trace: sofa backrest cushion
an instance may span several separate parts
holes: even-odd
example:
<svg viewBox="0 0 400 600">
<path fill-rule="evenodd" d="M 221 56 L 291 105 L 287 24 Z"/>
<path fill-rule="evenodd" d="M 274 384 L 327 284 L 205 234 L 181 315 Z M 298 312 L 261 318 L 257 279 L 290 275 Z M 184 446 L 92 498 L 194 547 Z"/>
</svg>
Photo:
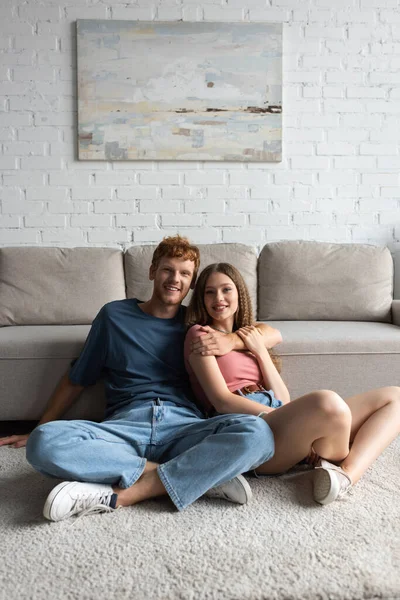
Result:
<svg viewBox="0 0 400 600">
<path fill-rule="evenodd" d="M 243 244 L 229 243 L 221 244 L 198 244 L 201 260 L 199 273 L 208 265 L 215 262 L 229 262 L 239 269 L 248 286 L 255 313 L 257 315 L 257 256 L 254 248 Z M 156 245 L 147 245 L 145 246 L 132 246 L 125 252 L 125 273 L 127 289 L 127 298 L 135 297 L 144 301 L 151 297 L 153 285 L 149 278 L 149 268 Z M 189 303 L 192 292 L 190 292 L 184 301 L 185 306 Z"/>
<path fill-rule="evenodd" d="M 391 318 L 391 306 L 393 294 L 393 260 L 388 248 L 362 244 L 340 244 L 305 241 L 285 241 L 267 244 L 262 250 L 259 259 L 258 270 L 259 276 L 258 319 L 265 320 L 344 320 L 389 322 Z"/>
<path fill-rule="evenodd" d="M 123 264 L 123 254 L 119 249 L 105 248 L 67 248 L 21 247 L 0 247 L 0 325 L 19 325 L 90 324 L 100 308 L 107 302 L 126 297 Z"/>
</svg>

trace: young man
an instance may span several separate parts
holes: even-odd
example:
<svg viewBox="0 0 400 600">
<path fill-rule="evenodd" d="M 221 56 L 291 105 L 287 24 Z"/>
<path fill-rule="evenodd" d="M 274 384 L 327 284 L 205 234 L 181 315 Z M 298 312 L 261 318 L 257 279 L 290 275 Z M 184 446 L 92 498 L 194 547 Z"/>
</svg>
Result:
<svg viewBox="0 0 400 600">
<path fill-rule="evenodd" d="M 0 444 L 26 444 L 28 462 L 41 473 L 65 480 L 52 490 L 44 505 L 44 515 L 48 520 L 58 521 L 74 515 L 92 511 L 110 511 L 121 506 L 129 506 L 146 499 L 168 494 L 178 510 L 182 510 L 213 487 L 210 494 L 243 504 L 251 497 L 250 486 L 240 474 L 270 459 L 275 451 L 272 431 L 263 419 L 247 415 L 220 415 L 207 420 L 194 403 L 183 361 L 183 344 L 185 332 L 183 299 L 194 284 L 199 264 L 199 251 L 184 238 L 177 236 L 164 239 L 155 250 L 149 274 L 153 284 L 152 297 L 146 302 L 130 299 L 112 302 L 102 308 L 93 323 L 84 347 L 78 359 L 60 381 L 38 426 L 29 436 L 4 438 Z M 107 400 L 106 419 L 102 422 L 58 420 L 77 398 L 84 387 L 94 384 L 100 377 L 104 378 Z M 215 335 L 211 334 L 210 350 L 202 348 L 196 350 L 214 353 L 223 353 L 241 345 L 240 339 L 223 335 L 224 341 L 215 345 Z M 280 333 L 271 329 L 271 339 L 278 343 Z M 215 350 L 224 343 L 225 351 Z"/>
</svg>

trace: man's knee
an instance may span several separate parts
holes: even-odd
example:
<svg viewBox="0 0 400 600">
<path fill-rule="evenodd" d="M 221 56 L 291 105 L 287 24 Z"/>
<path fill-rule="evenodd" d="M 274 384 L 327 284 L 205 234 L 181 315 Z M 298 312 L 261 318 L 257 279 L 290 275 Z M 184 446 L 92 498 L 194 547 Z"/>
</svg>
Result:
<svg viewBox="0 0 400 600">
<path fill-rule="evenodd" d="M 243 428 L 246 434 L 241 438 L 244 446 L 244 451 L 258 454 L 260 463 L 269 460 L 273 457 L 275 449 L 274 437 L 271 429 L 265 420 L 261 417 L 250 415 L 246 415 L 242 422 Z"/>
<path fill-rule="evenodd" d="M 43 456 L 44 452 L 44 443 L 47 436 L 44 434 L 43 429 L 46 425 L 42 425 L 35 428 L 30 434 L 27 441 L 26 448 L 26 457 L 29 463 L 35 466 L 37 463 L 39 457 Z"/>
<path fill-rule="evenodd" d="M 45 468 L 51 455 L 54 455 L 54 439 L 58 432 L 58 428 L 55 421 L 38 426 L 34 429 L 29 436 L 26 447 L 26 458 L 31 465 L 38 469 Z"/>
</svg>

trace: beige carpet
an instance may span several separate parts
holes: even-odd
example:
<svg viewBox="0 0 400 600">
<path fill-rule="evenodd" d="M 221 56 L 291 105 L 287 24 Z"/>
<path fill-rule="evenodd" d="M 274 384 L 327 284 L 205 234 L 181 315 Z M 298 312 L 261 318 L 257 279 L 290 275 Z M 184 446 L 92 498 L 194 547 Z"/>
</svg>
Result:
<svg viewBox="0 0 400 600">
<path fill-rule="evenodd" d="M 311 498 L 311 473 L 250 481 L 254 494 L 252 503 L 243 507 L 215 500 L 201 499 L 182 513 L 175 512 L 167 499 L 150 501 L 112 514 L 94 515 L 58 523 L 47 523 L 40 515 L 46 495 L 57 481 L 47 479 L 36 473 L 26 463 L 24 449 L 0 448 L 0 535 L 1 545 L 0 570 L 0 600 L 73 600 L 77 599 L 182 600 L 289 600 L 400 599 L 400 527 L 399 472 L 400 438 L 383 455 L 348 497 L 327 507 L 316 506 Z"/>
</svg>

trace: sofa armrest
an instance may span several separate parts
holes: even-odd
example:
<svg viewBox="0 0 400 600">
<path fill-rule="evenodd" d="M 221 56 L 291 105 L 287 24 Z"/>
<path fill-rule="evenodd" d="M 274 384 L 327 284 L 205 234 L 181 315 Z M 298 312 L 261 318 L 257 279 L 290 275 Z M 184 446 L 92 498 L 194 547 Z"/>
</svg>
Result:
<svg viewBox="0 0 400 600">
<path fill-rule="evenodd" d="M 392 303 L 392 323 L 395 325 L 400 326 L 400 300 L 393 300 Z"/>
</svg>

